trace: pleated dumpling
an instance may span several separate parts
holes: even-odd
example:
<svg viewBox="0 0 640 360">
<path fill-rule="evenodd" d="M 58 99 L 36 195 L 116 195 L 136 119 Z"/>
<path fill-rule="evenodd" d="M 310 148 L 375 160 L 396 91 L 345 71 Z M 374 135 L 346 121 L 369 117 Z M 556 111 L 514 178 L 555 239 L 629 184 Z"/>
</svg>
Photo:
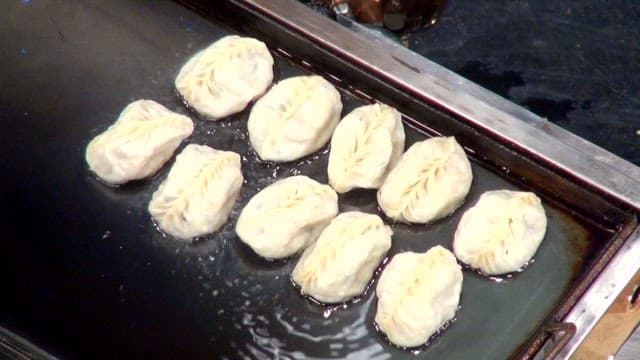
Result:
<svg viewBox="0 0 640 360">
<path fill-rule="evenodd" d="M 152 100 L 138 100 L 129 104 L 120 114 L 116 122 L 105 131 L 91 140 L 86 149 L 85 158 L 91 170 L 104 181 L 111 184 L 120 184 L 133 180 L 142 179 L 157 172 L 167 160 L 171 157 L 182 141 L 191 135 L 193 131 L 193 123 L 189 117 L 171 111 L 162 105 Z"/>
<path fill-rule="evenodd" d="M 535 194 L 528 192 L 501 190 L 484 192 L 476 204 L 464 213 L 455 232 L 453 246 L 454 252 L 461 261 L 487 274 L 494 275 L 503 274 L 519 270 L 532 258 L 545 236 L 547 224 L 547 218 L 540 199 Z"/>
<path fill-rule="evenodd" d="M 252 108 L 247 124 L 251 144 L 261 159 L 284 162 L 298 159 L 316 151 L 326 144 L 338 123 L 342 109 L 340 94 L 329 82 L 319 76 L 299 76 L 282 80 L 267 92 Z"/>
<path fill-rule="evenodd" d="M 338 200 L 337 195 L 330 186 L 321 184 L 306 176 L 300 175 L 286 178 L 278 181 L 263 189 L 250 200 L 241 212 L 236 225 L 236 232 L 240 239 L 254 250 L 259 255 L 266 258 L 282 258 L 290 256 L 303 249 L 316 239 L 319 234 L 324 228 L 338 213 Z"/>
<path fill-rule="evenodd" d="M 387 216 L 402 221 L 416 223 L 425 223 L 437 220 L 448 215 L 461 205 L 470 189 L 472 181 L 472 170 L 468 159 L 462 148 L 453 137 L 434 137 L 414 144 L 403 154 L 399 162 L 389 173 L 377 194 L 378 204 Z"/>
<path fill-rule="evenodd" d="M 414 347 L 422 345 L 448 321 L 453 319 L 458 308 L 462 286 L 463 278 L 461 269 L 452 253 L 441 246 L 436 246 L 424 253 L 405 252 L 395 255 L 383 271 L 376 288 L 378 303 L 375 321 L 379 328 L 388 338 L 394 344 L 405 347 Z"/>
<path fill-rule="evenodd" d="M 198 112 L 214 120 L 242 111 L 250 102 L 263 94 L 271 84 L 273 80 L 273 59 L 265 44 L 256 39 L 232 35 L 224 37 L 197 53 L 185 63 L 179 72 L 175 81 L 176 89 L 188 104 Z"/>
<path fill-rule="evenodd" d="M 353 211 L 340 214 L 323 230 L 316 241 L 305 250 L 293 271 L 292 280 L 301 287 L 302 292 L 311 296 L 320 302 L 329 303 L 343 302 L 363 293 L 370 282 L 374 272 L 391 246 L 392 229 L 385 225 L 379 216 Z"/>
<path fill-rule="evenodd" d="M 405 135 L 400 113 L 395 109 L 389 106 L 381 104 L 358 107 L 342 119 L 334 131 L 331 141 L 331 147 L 328 164 L 328 176 L 330 185 L 339 193 L 343 193 L 355 188 L 378 189 L 382 183 L 387 172 L 397 163 L 404 149 Z"/>
<path fill-rule="evenodd" d="M 153 194 L 148 209 L 161 230 L 179 239 L 188 240 L 211 233 L 219 229 L 226 221 L 238 197 L 243 181 L 241 170 L 240 156 L 233 152 L 216 150 L 205 145 L 190 144 L 179 154 L 167 177 Z"/>
</svg>

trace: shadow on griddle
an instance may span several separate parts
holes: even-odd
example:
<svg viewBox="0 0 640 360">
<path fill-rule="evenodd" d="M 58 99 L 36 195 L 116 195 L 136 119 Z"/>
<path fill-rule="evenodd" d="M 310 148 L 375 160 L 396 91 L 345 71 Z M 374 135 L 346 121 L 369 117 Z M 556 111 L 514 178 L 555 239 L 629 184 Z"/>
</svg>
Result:
<svg viewBox="0 0 640 360">
<path fill-rule="evenodd" d="M 231 245 L 238 259 L 246 266 L 251 269 L 260 270 L 272 270 L 281 269 L 297 261 L 299 254 L 295 254 L 286 258 L 280 259 L 268 259 L 261 256 L 254 252 L 248 245 L 243 242 L 236 236 L 231 241 Z"/>
</svg>

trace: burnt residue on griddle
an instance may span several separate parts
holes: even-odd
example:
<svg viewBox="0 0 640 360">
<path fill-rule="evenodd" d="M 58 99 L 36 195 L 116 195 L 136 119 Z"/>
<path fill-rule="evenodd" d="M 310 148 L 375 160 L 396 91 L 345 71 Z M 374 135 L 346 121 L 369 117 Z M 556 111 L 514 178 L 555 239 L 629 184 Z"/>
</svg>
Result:
<svg viewBox="0 0 640 360">
<path fill-rule="evenodd" d="M 575 279 L 584 272 L 584 271 L 594 260 L 599 250 L 603 248 L 606 244 L 615 234 L 613 230 L 606 229 L 583 219 L 578 219 L 582 216 L 564 211 L 560 211 L 558 215 L 563 218 L 560 222 L 563 224 L 562 230 L 563 234 L 569 241 L 567 245 L 567 251 L 575 256 L 572 265 L 573 275 L 573 279 Z"/>
</svg>

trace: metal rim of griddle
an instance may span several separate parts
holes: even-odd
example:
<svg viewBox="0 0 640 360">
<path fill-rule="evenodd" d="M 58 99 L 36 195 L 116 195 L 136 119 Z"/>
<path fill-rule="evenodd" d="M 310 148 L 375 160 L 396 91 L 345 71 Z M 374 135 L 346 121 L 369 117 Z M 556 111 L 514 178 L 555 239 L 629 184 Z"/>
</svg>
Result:
<svg viewBox="0 0 640 360">
<path fill-rule="evenodd" d="M 507 144 L 514 145 L 521 151 L 544 162 L 553 164 L 555 168 L 615 199 L 635 211 L 640 211 L 640 168 L 629 162 L 545 120 L 525 109 L 384 37 L 344 18 L 341 25 L 315 13 L 301 4 L 290 0 L 228 0 L 276 21 L 327 50 L 358 66 L 363 68 L 427 102 L 455 115 Z M 550 336 L 536 347 L 547 350 L 546 355 L 539 352 L 537 356 L 565 359 L 570 357 L 631 279 L 640 265 L 640 229 L 636 228 L 617 251 L 608 255 L 610 259 L 594 281 L 560 322 L 545 329 Z M 526 357 L 535 355 L 527 352 Z"/>
</svg>

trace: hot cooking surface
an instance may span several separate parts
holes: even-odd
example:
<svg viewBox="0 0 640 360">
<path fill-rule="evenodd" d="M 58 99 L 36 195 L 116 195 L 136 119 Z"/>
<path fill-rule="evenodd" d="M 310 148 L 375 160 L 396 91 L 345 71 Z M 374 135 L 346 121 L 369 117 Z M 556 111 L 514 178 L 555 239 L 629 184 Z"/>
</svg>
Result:
<svg viewBox="0 0 640 360">
<path fill-rule="evenodd" d="M 125 105 L 138 98 L 151 98 L 178 112 L 189 113 L 174 93 L 173 81 L 178 69 L 194 52 L 231 31 L 175 3 L 164 1 L 68 2 L 48 1 L 3 4 L 1 12 L 10 16 L 0 27 L 0 41 L 6 50 L 0 60 L 0 113 L 3 118 L 1 149 L 5 155 L 0 173 L 5 211 L 0 266 L 11 295 L 0 299 L 0 324 L 62 358 L 166 357 L 325 357 L 411 357 L 412 353 L 390 346 L 374 328 L 375 296 L 372 288 L 359 301 L 344 308 L 329 308 L 312 303 L 298 294 L 288 278 L 296 259 L 273 262 L 262 260 L 238 240 L 233 230 L 238 213 L 254 193 L 280 178 L 302 173 L 326 183 L 327 148 L 301 161 L 281 165 L 259 161 L 249 147 L 246 126 L 248 110 L 219 122 L 207 122 L 190 112 L 197 128 L 189 141 L 241 153 L 246 182 L 231 217 L 222 230 L 191 246 L 164 237 L 156 230 L 146 209 L 152 193 L 167 173 L 170 163 L 151 179 L 112 189 L 90 175 L 83 157 L 88 141 L 112 123 Z M 438 243 L 451 249 L 451 237 L 462 212 L 474 203 L 483 191 L 494 189 L 533 189 L 544 198 L 549 222 L 548 235 L 527 270 L 510 278 L 490 280 L 465 269 L 461 308 L 454 323 L 420 354 L 435 358 L 503 358 L 514 354 L 546 319 L 613 236 L 616 228 L 573 210 L 563 199 L 545 193 L 542 185 L 509 173 L 509 169 L 495 165 L 479 152 L 484 148 L 464 133 L 460 134 L 473 158 L 474 184 L 465 205 L 450 217 L 427 226 L 395 224 L 391 255 L 406 250 L 424 251 Z M 357 209 L 377 213 L 374 191 L 357 191 L 340 196 L 340 211 Z M 276 53 L 276 80 L 308 73 L 307 69 Z M 392 103 L 420 123 L 439 123 L 437 112 L 421 115 L 406 102 Z M 438 130 L 416 123 L 417 128 L 407 127 L 407 146 Z M 343 91 L 344 113 L 368 101 Z"/>
</svg>

